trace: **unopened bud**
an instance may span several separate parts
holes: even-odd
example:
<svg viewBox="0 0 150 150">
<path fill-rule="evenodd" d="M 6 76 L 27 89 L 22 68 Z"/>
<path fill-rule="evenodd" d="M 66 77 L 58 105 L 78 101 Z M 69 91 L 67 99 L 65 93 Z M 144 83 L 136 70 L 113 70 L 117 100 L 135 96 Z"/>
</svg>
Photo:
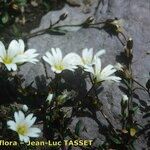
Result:
<svg viewBox="0 0 150 150">
<path fill-rule="evenodd" d="M 133 47 L 133 39 L 131 38 L 129 38 L 127 42 L 127 49 L 132 49 Z"/>
<path fill-rule="evenodd" d="M 64 13 L 59 17 L 61 21 L 65 20 L 67 18 L 68 14 L 69 13 Z"/>
<path fill-rule="evenodd" d="M 112 30 L 118 33 L 122 32 L 122 20 L 120 19 L 114 18 L 116 19 L 113 19 L 107 20 L 107 25 L 111 26 Z"/>
<path fill-rule="evenodd" d="M 122 95 L 121 105 L 123 109 L 126 109 L 127 108 L 128 100 L 128 96 L 126 95 Z"/>
<path fill-rule="evenodd" d="M 15 4 L 12 4 L 11 8 L 12 6 L 12 9 L 17 10 L 20 8 Z"/>
<path fill-rule="evenodd" d="M 122 95 L 123 102 L 124 101 L 128 101 L 128 96 L 126 95 Z"/>
<path fill-rule="evenodd" d="M 23 105 L 22 108 L 24 112 L 27 112 L 28 110 L 28 106 L 27 105 Z"/>
<path fill-rule="evenodd" d="M 24 13 L 25 9 L 23 5 L 21 8 L 21 12 Z"/>
<path fill-rule="evenodd" d="M 92 23 L 94 21 L 94 17 L 91 16 L 87 18 L 86 23 Z"/>
<path fill-rule="evenodd" d="M 47 100 L 49 104 L 50 104 L 53 98 L 53 94 L 51 93 L 50 92 L 46 100 L 46 102 Z"/>
</svg>

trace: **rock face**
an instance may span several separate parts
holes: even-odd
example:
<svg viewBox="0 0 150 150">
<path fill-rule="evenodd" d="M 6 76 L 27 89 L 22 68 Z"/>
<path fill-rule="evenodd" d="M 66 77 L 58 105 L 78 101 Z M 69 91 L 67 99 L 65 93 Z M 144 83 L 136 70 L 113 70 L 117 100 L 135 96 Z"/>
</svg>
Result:
<svg viewBox="0 0 150 150">
<path fill-rule="evenodd" d="M 134 75 L 139 82 L 143 85 L 145 85 L 147 81 L 149 76 L 150 66 L 150 56 L 146 54 L 149 52 L 150 44 L 150 4 L 150 0 L 105 0 L 97 1 L 95 0 L 91 5 L 92 9 L 88 13 L 84 13 L 82 6 L 78 7 L 73 7 L 66 5 L 62 10 L 56 11 L 52 11 L 47 14 L 42 18 L 40 26 L 36 29 L 31 32 L 35 32 L 50 26 L 50 20 L 55 23 L 58 17 L 65 12 L 69 13 L 67 19 L 60 23 L 59 25 L 69 24 L 77 24 L 81 23 L 86 20 L 89 16 L 95 16 L 96 22 L 110 18 L 118 17 L 124 20 L 124 27 L 126 31 L 130 34 L 134 41 L 133 57 L 133 67 Z M 90 29 L 85 29 L 75 28 L 76 32 L 69 32 L 65 35 L 52 35 L 46 34 L 33 37 L 28 40 L 28 46 L 37 49 L 42 57 L 51 47 L 58 47 L 62 49 L 64 54 L 72 51 L 81 54 L 81 50 L 84 48 L 94 48 L 95 52 L 101 49 L 106 49 L 106 54 L 102 60 L 103 63 L 102 66 L 105 66 L 110 63 L 114 64 L 118 61 L 117 57 L 123 49 L 123 48 L 117 37 L 111 35 L 104 30 Z M 122 93 L 116 84 L 110 86 L 110 83 L 105 83 L 103 92 L 99 94 L 99 96 L 104 106 L 104 111 L 110 119 L 115 127 L 120 127 L 119 122 L 119 118 L 121 94 Z M 23 74 L 26 79 L 26 84 L 30 84 L 36 76 L 40 76 L 45 74 L 43 66 L 41 62 L 36 65 L 26 65 L 21 68 Z M 98 141 L 103 141 L 104 137 L 99 133 L 99 129 L 96 124 L 97 123 L 86 117 L 81 117 L 87 128 L 88 134 L 83 133 L 83 137 L 92 139 L 97 138 Z M 142 100 L 149 104 L 150 102 L 148 95 L 147 96 L 145 92 L 137 91 L 139 98 L 135 100 L 138 104 Z M 141 149 L 146 147 L 146 141 L 141 139 L 136 144 L 136 149 L 142 150 Z M 104 119 L 98 111 L 97 114 L 97 118 L 101 120 L 102 124 L 107 124 Z M 136 119 L 143 125 L 142 115 L 139 110 L 139 113 Z M 74 127 L 76 122 L 80 118 L 75 118 L 73 122 L 72 127 Z M 75 83 L 77 87 L 80 83 Z M 46 67 L 50 70 L 49 66 Z M 48 72 L 52 75 L 51 71 Z"/>
</svg>

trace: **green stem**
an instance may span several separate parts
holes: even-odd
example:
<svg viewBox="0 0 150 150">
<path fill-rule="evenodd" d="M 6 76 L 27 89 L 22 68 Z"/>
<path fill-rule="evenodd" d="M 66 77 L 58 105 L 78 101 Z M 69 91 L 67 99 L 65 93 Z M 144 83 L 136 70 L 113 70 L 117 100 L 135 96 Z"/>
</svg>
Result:
<svg viewBox="0 0 150 150">
<path fill-rule="evenodd" d="M 133 80 L 131 77 L 128 82 L 129 82 L 129 89 L 128 87 L 129 93 L 129 97 L 128 106 L 129 120 L 128 120 L 130 125 L 134 124 L 133 123 L 133 114 L 132 116 L 131 112 L 133 108 Z M 131 67 L 132 63 L 132 61 L 129 57 L 128 60 L 129 58 L 128 63 L 128 69 L 132 77 L 132 65 Z"/>
<path fill-rule="evenodd" d="M 98 110 L 100 111 L 102 115 L 108 123 L 112 128 L 115 134 L 117 134 L 117 132 L 114 127 L 110 120 L 109 120 L 107 116 L 103 111 L 104 110 L 100 109 Z M 94 92 L 97 99 L 98 100 L 100 101 L 99 96 L 98 98 L 97 92 L 95 87 L 95 83 L 94 83 L 90 74 L 89 72 L 89 77 L 91 81 Z"/>
<path fill-rule="evenodd" d="M 144 86 L 134 79 L 132 79 L 134 83 L 135 82 L 137 84 L 149 93 L 148 89 L 144 87 Z"/>
</svg>

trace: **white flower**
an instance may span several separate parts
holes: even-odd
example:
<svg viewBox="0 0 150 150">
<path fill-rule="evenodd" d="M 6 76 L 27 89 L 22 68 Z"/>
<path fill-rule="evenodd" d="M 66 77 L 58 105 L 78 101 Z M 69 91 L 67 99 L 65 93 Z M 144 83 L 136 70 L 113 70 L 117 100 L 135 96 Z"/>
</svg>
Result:
<svg viewBox="0 0 150 150">
<path fill-rule="evenodd" d="M 29 141 L 30 137 L 39 137 L 39 135 L 41 132 L 42 131 L 38 128 L 34 127 L 32 127 L 36 120 L 36 117 L 33 117 L 33 114 L 29 114 L 29 115 L 25 117 L 24 113 L 21 111 L 17 112 L 15 112 L 14 115 L 15 121 L 11 120 L 8 121 L 7 124 L 9 128 L 10 129 L 17 132 L 19 136 L 20 141 L 24 141 L 26 143 Z"/>
<path fill-rule="evenodd" d="M 22 108 L 24 112 L 27 112 L 28 110 L 28 106 L 27 105 L 23 105 Z"/>
<path fill-rule="evenodd" d="M 78 55 L 74 53 L 71 53 L 67 54 L 63 59 L 62 57 L 62 53 L 60 49 L 59 48 L 53 49 L 55 48 L 51 48 L 51 54 L 50 52 L 46 52 L 46 56 L 43 56 L 43 58 L 47 63 L 51 65 L 52 72 L 53 70 L 56 73 L 60 73 L 64 70 L 69 70 L 74 71 L 77 67 L 78 63 L 79 64 L 78 60 L 79 56 Z"/>
<path fill-rule="evenodd" d="M 104 54 L 105 54 L 105 50 L 103 49 L 99 51 L 94 55 L 93 54 L 93 48 L 87 49 L 86 47 L 84 50 L 83 48 L 81 60 L 81 64 L 80 65 L 84 67 L 84 66 L 93 64 L 96 59 L 97 58 Z"/>
<path fill-rule="evenodd" d="M 94 65 L 92 66 L 86 66 L 86 68 L 84 70 L 93 74 L 94 76 L 94 80 L 95 78 L 96 82 L 101 82 L 107 80 L 111 80 L 117 82 L 119 82 L 121 79 L 122 78 L 112 75 L 115 71 L 116 73 L 116 69 L 111 65 L 110 64 L 107 66 L 102 70 L 101 67 L 101 61 L 98 57 L 95 61 Z"/>
<path fill-rule="evenodd" d="M 21 40 L 15 41 L 17 40 L 12 40 L 9 45 L 7 50 L 6 50 L 4 45 L 0 40 L 0 63 L 6 64 L 5 65 L 10 72 L 12 70 L 15 71 L 17 70 L 17 65 L 22 64 L 26 62 L 29 62 L 34 63 L 38 61 L 35 57 L 36 57 L 39 55 L 35 53 L 37 51 L 34 49 L 30 49 L 24 52 L 25 48 L 25 46 L 23 40 L 19 39 Z"/>
<path fill-rule="evenodd" d="M 48 101 L 49 105 L 50 104 L 53 98 L 53 94 L 51 93 L 49 93 L 47 98 L 46 101 Z"/>
<path fill-rule="evenodd" d="M 122 95 L 123 102 L 124 101 L 128 101 L 128 96 L 126 95 Z"/>
</svg>

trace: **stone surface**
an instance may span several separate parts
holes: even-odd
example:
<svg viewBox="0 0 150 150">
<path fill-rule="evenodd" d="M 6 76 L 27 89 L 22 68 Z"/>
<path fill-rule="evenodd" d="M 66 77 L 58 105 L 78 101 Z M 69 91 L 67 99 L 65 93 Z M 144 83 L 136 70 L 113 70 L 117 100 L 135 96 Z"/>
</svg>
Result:
<svg viewBox="0 0 150 150">
<path fill-rule="evenodd" d="M 150 68 L 150 55 L 145 54 L 149 51 L 150 43 L 150 4 L 150 0 L 104 0 L 99 1 L 101 2 L 96 1 L 92 4 L 92 8 L 90 12 L 85 14 L 82 10 L 82 7 L 71 7 L 67 5 L 61 10 L 57 11 L 52 11 L 47 14 L 42 18 L 40 26 L 36 29 L 31 32 L 35 32 L 46 28 L 50 26 L 50 21 L 55 22 L 59 16 L 63 13 L 67 11 L 68 15 L 67 19 L 60 23 L 59 25 L 70 24 L 76 24 L 81 23 L 86 20 L 89 16 L 94 16 L 97 22 L 98 21 L 116 17 L 120 18 L 124 20 L 124 28 L 134 40 L 134 44 L 133 55 L 134 53 L 133 64 L 134 75 L 138 81 L 139 80 L 141 84 L 145 85 L 147 80 L 148 80 Z M 69 32 L 65 35 L 62 36 L 58 35 L 52 35 L 46 34 L 34 37 L 28 40 L 28 46 L 32 48 L 36 48 L 42 57 L 51 47 L 60 47 L 64 54 L 72 51 L 81 54 L 81 50 L 84 48 L 94 48 L 95 52 L 101 49 L 106 49 L 106 54 L 102 60 L 103 63 L 102 66 L 105 66 L 110 63 L 115 65 L 117 59 L 116 55 L 119 55 L 123 48 L 117 37 L 111 35 L 104 30 L 90 29 L 85 29 L 75 28 L 76 32 Z M 104 105 L 104 111 L 111 120 L 113 125 L 120 128 L 119 122 L 119 118 L 121 94 L 120 90 L 117 84 L 109 85 L 112 83 L 105 83 L 103 92 L 99 94 L 100 99 Z M 41 62 L 36 65 L 24 65 L 21 69 L 21 73 L 23 73 L 26 80 L 25 84 L 29 84 L 33 81 L 35 77 L 45 74 L 43 66 Z M 96 138 L 102 141 L 103 137 L 97 131 L 98 129 L 96 123 L 87 117 L 82 119 L 84 122 L 88 132 L 90 132 L 90 136 L 83 133 L 83 138 Z M 135 102 L 139 103 L 140 100 L 145 100 L 149 105 L 150 101 L 148 95 L 140 91 L 136 91 L 140 98 Z M 136 149 L 139 150 L 146 147 L 145 143 L 146 141 L 139 140 L 136 145 Z M 97 113 L 97 117 L 103 124 L 108 125 L 104 119 L 98 111 Z M 138 116 L 136 118 L 142 125 L 144 121 L 141 117 L 142 115 L 139 110 Z M 51 76 L 52 74 L 49 67 L 47 64 L 48 71 Z M 76 87 L 80 86 L 80 81 L 79 84 L 76 80 Z M 76 118 L 72 126 L 73 127 L 75 126 Z"/>
</svg>

